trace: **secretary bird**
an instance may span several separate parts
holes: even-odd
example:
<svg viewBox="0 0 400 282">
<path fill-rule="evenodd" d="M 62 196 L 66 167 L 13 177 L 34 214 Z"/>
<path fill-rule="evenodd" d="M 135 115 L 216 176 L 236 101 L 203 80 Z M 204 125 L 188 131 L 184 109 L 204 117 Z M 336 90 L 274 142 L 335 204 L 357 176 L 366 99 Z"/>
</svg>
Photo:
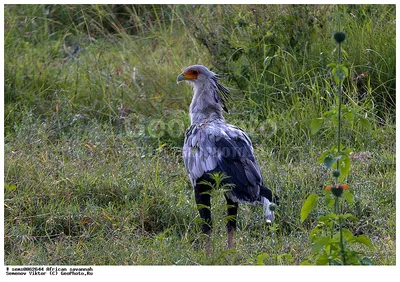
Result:
<svg viewBox="0 0 400 282">
<path fill-rule="evenodd" d="M 236 228 L 238 202 L 261 203 L 265 207 L 266 222 L 273 222 L 274 214 L 271 203 L 276 201 L 280 198 L 273 194 L 271 190 L 264 186 L 260 169 L 255 159 L 251 141 L 243 130 L 226 122 L 222 114 L 223 110 L 227 112 L 226 103 L 230 96 L 229 91 L 218 82 L 218 75 L 202 65 L 193 65 L 186 68 L 177 78 L 177 83 L 184 81 L 189 82 L 193 87 L 194 93 L 189 109 L 191 124 L 186 131 L 183 149 L 183 160 L 195 193 L 195 199 L 202 221 L 202 232 L 208 235 L 205 248 L 209 253 L 210 247 L 210 239 L 212 231 L 211 204 L 210 194 L 211 186 L 207 184 L 214 181 L 212 174 L 222 172 L 225 176 L 222 181 L 229 188 L 224 195 L 227 203 L 227 214 L 228 250 L 232 247 L 234 232 Z"/>
</svg>

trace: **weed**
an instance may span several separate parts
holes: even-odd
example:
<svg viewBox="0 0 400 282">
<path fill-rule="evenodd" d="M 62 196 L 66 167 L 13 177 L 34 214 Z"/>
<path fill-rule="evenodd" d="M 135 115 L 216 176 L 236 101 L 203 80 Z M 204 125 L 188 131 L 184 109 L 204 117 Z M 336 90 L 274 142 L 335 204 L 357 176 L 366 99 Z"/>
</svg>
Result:
<svg viewBox="0 0 400 282">
<path fill-rule="evenodd" d="M 342 101 L 343 81 L 348 75 L 348 69 L 342 62 L 342 52 L 341 47 L 346 38 L 346 34 L 340 31 L 340 18 L 339 21 L 339 32 L 336 32 L 333 37 L 338 45 L 338 62 L 329 65 L 332 69 L 332 73 L 334 80 L 338 87 L 337 132 L 337 145 L 326 151 L 321 155 L 320 159 L 327 169 L 332 169 L 332 174 L 334 181 L 333 185 L 326 186 L 325 204 L 329 208 L 334 208 L 334 212 L 317 218 L 318 226 L 309 232 L 312 243 L 311 254 L 311 258 L 305 261 L 304 264 L 308 264 L 312 261 L 319 265 L 327 264 L 332 265 L 347 265 L 374 264 L 370 258 L 366 257 L 362 257 L 360 252 L 350 248 L 352 244 L 360 243 L 372 248 L 372 244 L 368 237 L 362 235 L 356 236 L 349 230 L 344 227 L 344 223 L 348 220 L 357 221 L 358 219 L 350 213 L 343 214 L 343 210 L 341 202 L 343 198 L 350 203 L 354 203 L 354 194 L 348 191 L 350 185 L 342 183 L 347 179 L 350 169 L 350 153 L 353 151 L 349 148 L 344 149 L 341 142 L 342 122 Z M 316 206 L 318 201 L 318 196 L 312 193 L 307 199 L 304 204 L 301 211 L 301 221 L 303 222 Z M 315 129 L 317 123 L 313 123 Z M 336 165 L 335 169 L 332 168 Z"/>
</svg>

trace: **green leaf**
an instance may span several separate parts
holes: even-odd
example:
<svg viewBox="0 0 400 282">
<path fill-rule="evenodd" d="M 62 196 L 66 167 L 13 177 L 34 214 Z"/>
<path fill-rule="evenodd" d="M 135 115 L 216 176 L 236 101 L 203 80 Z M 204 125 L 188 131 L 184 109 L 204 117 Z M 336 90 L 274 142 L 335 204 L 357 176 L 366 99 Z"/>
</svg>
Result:
<svg viewBox="0 0 400 282">
<path fill-rule="evenodd" d="M 365 245 L 372 248 L 373 246 L 369 238 L 363 235 L 358 235 L 360 236 L 356 236 L 356 240 L 355 241 L 357 242 Z"/>
<path fill-rule="evenodd" d="M 317 205 L 318 201 L 318 196 L 315 194 L 310 194 L 304 203 L 301 209 L 301 222 L 305 222 L 304 221 L 315 207 Z"/>
<path fill-rule="evenodd" d="M 338 156 L 333 158 L 329 157 L 325 157 L 324 162 L 323 160 L 323 164 L 324 164 L 327 169 L 328 167 L 328 169 L 332 167 L 334 163 L 335 163 L 342 158 L 342 156 Z"/>
<path fill-rule="evenodd" d="M 341 64 L 337 64 L 332 70 L 332 73 L 334 77 L 335 82 L 338 84 L 342 81 L 347 77 L 348 77 L 348 72 L 349 74 L 348 68 Z"/>
<path fill-rule="evenodd" d="M 325 111 L 323 114 L 324 117 L 328 117 L 332 116 L 337 115 L 337 111 L 336 109 L 332 109 L 328 111 Z"/>
<path fill-rule="evenodd" d="M 327 67 L 333 68 L 336 67 L 336 63 L 332 62 L 328 64 Z"/>
<path fill-rule="evenodd" d="M 330 264 L 333 265 L 343 265 L 343 263 L 337 259 L 332 259 L 331 261 L 330 259 Z"/>
<path fill-rule="evenodd" d="M 338 76 L 336 75 L 334 75 L 334 80 L 336 84 L 340 84 L 340 80 Z"/>
<path fill-rule="evenodd" d="M 362 265 L 375 265 L 373 261 L 369 258 L 367 257 L 365 257 L 361 259 L 360 262 Z"/>
<path fill-rule="evenodd" d="M 354 194 L 350 191 L 344 191 L 343 195 L 347 202 L 352 203 L 354 202 Z"/>
<path fill-rule="evenodd" d="M 291 254 L 287 253 L 282 254 L 277 256 L 277 260 L 285 264 L 292 263 L 294 260 Z"/>
<path fill-rule="evenodd" d="M 340 183 L 341 182 L 344 181 L 348 175 L 350 168 L 351 163 L 350 158 L 346 155 L 342 155 L 342 157 L 339 162 L 339 167 L 340 175 L 338 179 Z"/>
<path fill-rule="evenodd" d="M 342 154 L 343 153 L 348 156 L 350 156 L 350 154 L 354 151 L 350 148 L 345 148 L 347 149 L 342 150 Z"/>
<path fill-rule="evenodd" d="M 354 119 L 354 113 L 351 111 L 349 111 L 343 114 L 343 118 L 346 119 L 352 126 Z"/>
<path fill-rule="evenodd" d="M 362 128 L 364 128 L 366 130 L 371 130 L 371 125 L 370 121 L 367 118 L 361 117 L 360 116 L 358 120 Z"/>
<path fill-rule="evenodd" d="M 342 235 L 343 239 L 349 242 L 353 242 L 356 241 L 357 237 L 353 235 L 353 233 L 349 230 L 346 228 L 342 228 Z M 335 239 L 339 240 L 340 236 L 340 232 L 337 232 L 334 237 Z"/>
<path fill-rule="evenodd" d="M 333 213 L 330 213 L 324 216 L 319 217 L 318 220 L 320 222 L 328 222 L 332 220 L 337 220 L 338 217 L 339 216 Z"/>
<path fill-rule="evenodd" d="M 314 119 L 311 123 L 311 134 L 314 135 L 319 131 L 321 127 L 323 122 L 323 118 L 316 118 L 318 119 Z"/>
<path fill-rule="evenodd" d="M 319 238 L 319 234 L 321 233 L 321 229 L 325 227 L 323 226 L 326 224 L 318 224 L 318 226 L 311 230 L 309 234 L 309 236 L 312 242 L 313 242 Z"/>
<path fill-rule="evenodd" d="M 269 258 L 269 254 L 267 253 L 261 253 L 261 254 L 257 256 L 256 263 L 256 265 L 265 265 L 264 260 L 265 260 Z"/>
<path fill-rule="evenodd" d="M 332 191 L 326 191 L 325 195 L 324 200 L 325 205 L 330 208 L 333 207 L 334 203 L 334 201 L 335 201 L 333 196 L 331 192 Z"/>
<path fill-rule="evenodd" d="M 319 156 L 317 160 L 318 160 L 319 163 L 323 163 L 324 160 L 326 156 L 330 154 L 331 153 L 330 150 L 328 150 L 323 152 L 322 152 L 321 156 Z"/>
<path fill-rule="evenodd" d="M 8 191 L 6 192 L 11 192 L 15 190 L 17 187 L 15 184 L 9 184 L 5 183 L 4 186 L 4 188 Z"/>
<path fill-rule="evenodd" d="M 331 244 L 332 242 L 332 238 L 331 240 L 330 236 L 323 236 L 318 238 L 317 238 L 312 245 L 311 251 L 313 254 L 317 254 L 320 250 L 326 246 Z"/>
<path fill-rule="evenodd" d="M 349 73 L 348 68 L 342 65 L 342 72 L 344 72 L 344 78 L 348 77 Z"/>
<path fill-rule="evenodd" d="M 359 219 L 350 213 L 346 213 L 344 216 L 343 214 L 344 218 L 344 219 L 354 221 L 359 221 Z"/>
<path fill-rule="evenodd" d="M 329 263 L 329 258 L 327 253 L 325 252 L 321 254 L 317 259 L 315 263 L 317 264 L 315 265 L 328 265 Z"/>
</svg>

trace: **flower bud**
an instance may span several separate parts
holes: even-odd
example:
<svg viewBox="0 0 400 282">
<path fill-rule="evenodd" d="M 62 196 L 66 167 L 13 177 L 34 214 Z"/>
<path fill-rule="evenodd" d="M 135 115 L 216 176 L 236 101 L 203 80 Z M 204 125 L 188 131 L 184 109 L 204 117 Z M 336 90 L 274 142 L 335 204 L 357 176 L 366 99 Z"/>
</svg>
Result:
<svg viewBox="0 0 400 282">
<path fill-rule="evenodd" d="M 339 197 L 343 194 L 343 190 L 341 186 L 342 185 L 336 185 L 334 188 L 333 186 L 331 190 L 330 190 L 334 196 Z"/>
<path fill-rule="evenodd" d="M 340 176 L 340 171 L 338 170 L 334 170 L 332 173 L 333 177 L 337 178 L 338 177 Z"/>
<path fill-rule="evenodd" d="M 274 211 L 276 210 L 276 205 L 272 203 L 269 205 L 269 210 L 273 212 Z"/>
<path fill-rule="evenodd" d="M 346 38 L 346 34 L 343 32 L 337 32 L 334 34 L 334 38 L 337 43 L 339 43 L 343 42 Z"/>
</svg>

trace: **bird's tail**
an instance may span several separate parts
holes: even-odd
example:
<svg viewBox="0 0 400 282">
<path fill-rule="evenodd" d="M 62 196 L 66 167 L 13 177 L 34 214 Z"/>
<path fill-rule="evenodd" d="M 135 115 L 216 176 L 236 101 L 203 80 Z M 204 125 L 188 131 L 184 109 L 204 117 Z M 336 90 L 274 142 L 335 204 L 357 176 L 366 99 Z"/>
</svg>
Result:
<svg viewBox="0 0 400 282">
<path fill-rule="evenodd" d="M 266 198 L 265 197 L 261 197 L 261 201 L 265 210 L 266 222 L 269 223 L 273 223 L 274 221 L 274 211 L 273 211 L 270 209 L 273 204 Z"/>
</svg>

